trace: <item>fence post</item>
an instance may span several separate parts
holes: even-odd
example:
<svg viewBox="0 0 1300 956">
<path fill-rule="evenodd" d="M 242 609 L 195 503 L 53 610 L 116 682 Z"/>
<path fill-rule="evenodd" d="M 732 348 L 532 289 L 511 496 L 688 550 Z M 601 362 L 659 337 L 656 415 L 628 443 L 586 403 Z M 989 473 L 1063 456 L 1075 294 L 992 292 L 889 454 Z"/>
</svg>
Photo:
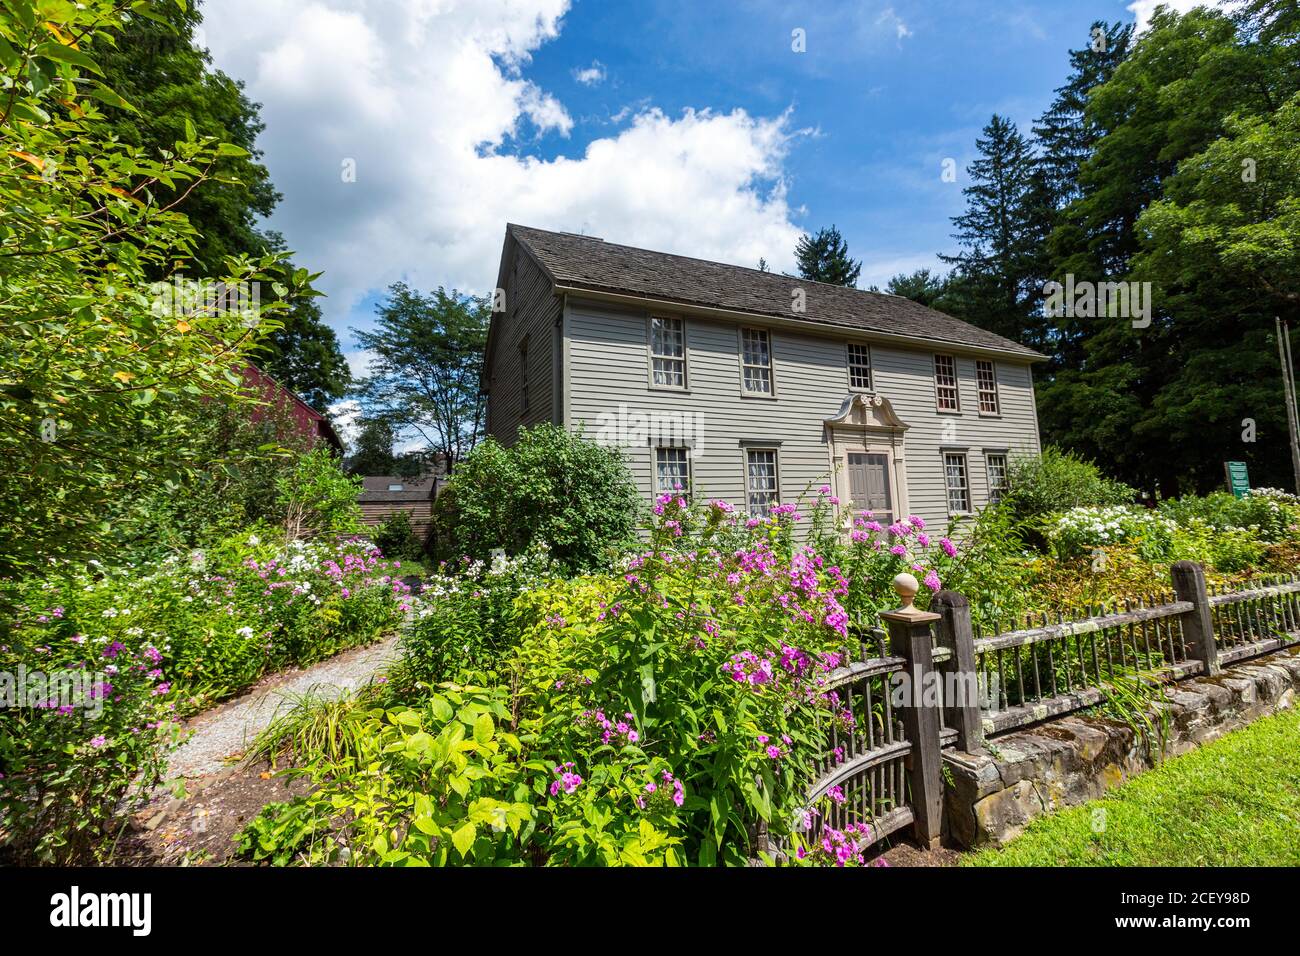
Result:
<svg viewBox="0 0 1300 956">
<path fill-rule="evenodd" d="M 968 599 L 961 593 L 942 590 L 931 599 L 930 609 L 940 615 L 939 627 L 945 644 L 953 649 L 954 700 L 949 702 L 954 726 L 958 733 L 958 748 L 969 753 L 983 746 L 983 729 L 970 607 Z"/>
<path fill-rule="evenodd" d="M 1172 567 L 1173 586 L 1178 599 L 1195 605 L 1192 611 L 1183 616 L 1183 626 L 1189 654 L 1202 662 L 1204 675 L 1215 675 L 1221 672 L 1204 571 L 1200 564 L 1190 561 L 1178 561 Z"/>
<path fill-rule="evenodd" d="M 903 602 L 899 609 L 881 614 L 888 627 L 891 653 L 906 660 L 903 704 L 897 709 L 912 747 L 908 760 L 915 838 L 922 849 L 938 848 L 941 833 L 943 801 L 939 709 L 940 700 L 930 683 L 935 677 L 932 655 L 932 625 L 941 619 L 938 614 L 920 611 L 912 605 L 920 584 L 913 575 L 904 573 L 894 578 L 894 587 Z"/>
</svg>

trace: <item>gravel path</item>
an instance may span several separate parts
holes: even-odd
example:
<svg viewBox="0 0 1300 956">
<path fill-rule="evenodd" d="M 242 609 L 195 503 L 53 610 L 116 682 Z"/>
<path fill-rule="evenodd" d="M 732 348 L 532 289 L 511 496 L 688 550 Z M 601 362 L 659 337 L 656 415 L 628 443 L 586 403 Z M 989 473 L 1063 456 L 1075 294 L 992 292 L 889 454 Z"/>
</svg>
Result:
<svg viewBox="0 0 1300 956">
<path fill-rule="evenodd" d="M 333 698 L 363 685 L 397 659 L 396 636 L 379 643 L 345 652 L 304 670 L 290 670 L 273 676 L 246 694 L 196 716 L 186 726 L 195 733 L 171 755 L 168 778 L 193 778 L 216 773 L 225 767 L 229 759 L 242 753 L 255 736 L 271 722 L 279 708 L 287 705 L 286 698 L 301 695 L 314 688 L 321 695 Z"/>
</svg>

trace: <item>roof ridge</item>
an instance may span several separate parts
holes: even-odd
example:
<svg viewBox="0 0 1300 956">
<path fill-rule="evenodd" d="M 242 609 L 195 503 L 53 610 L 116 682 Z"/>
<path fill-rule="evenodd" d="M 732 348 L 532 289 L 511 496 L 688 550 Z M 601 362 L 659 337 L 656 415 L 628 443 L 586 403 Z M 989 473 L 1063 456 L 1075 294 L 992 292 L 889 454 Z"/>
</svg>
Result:
<svg viewBox="0 0 1300 956">
<path fill-rule="evenodd" d="M 600 237 L 595 237 L 563 230 L 553 230 L 513 223 L 509 223 L 508 228 L 590 240 L 606 246 L 680 259 L 749 272 L 762 275 L 822 286 L 834 289 L 843 289 L 870 295 L 879 295 L 905 299 L 906 297 L 879 290 L 865 289 L 791 275 L 781 272 L 757 269 L 753 267 L 653 249 L 610 241 Z M 920 303 L 915 303 L 925 308 L 930 308 Z"/>
</svg>

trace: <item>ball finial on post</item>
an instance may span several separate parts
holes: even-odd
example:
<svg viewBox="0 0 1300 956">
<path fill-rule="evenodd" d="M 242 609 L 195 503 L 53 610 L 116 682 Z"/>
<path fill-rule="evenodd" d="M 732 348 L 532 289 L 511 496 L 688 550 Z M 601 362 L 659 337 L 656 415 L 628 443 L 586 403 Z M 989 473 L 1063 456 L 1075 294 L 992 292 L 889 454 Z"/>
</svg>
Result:
<svg viewBox="0 0 1300 956">
<path fill-rule="evenodd" d="M 897 575 L 893 580 L 893 586 L 902 603 L 895 613 L 906 614 L 919 613 L 913 603 L 920 586 L 916 577 L 910 573 L 904 572 Z"/>
</svg>

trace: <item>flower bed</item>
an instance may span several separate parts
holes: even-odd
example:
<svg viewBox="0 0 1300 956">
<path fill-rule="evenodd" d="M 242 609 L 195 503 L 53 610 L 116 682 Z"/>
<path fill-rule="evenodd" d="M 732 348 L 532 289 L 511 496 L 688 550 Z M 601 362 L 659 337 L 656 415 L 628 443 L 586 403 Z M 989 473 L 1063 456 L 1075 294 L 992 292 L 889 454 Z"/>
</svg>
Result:
<svg viewBox="0 0 1300 956">
<path fill-rule="evenodd" d="M 758 822 L 799 847 L 807 767 L 824 749 L 828 725 L 853 719 L 836 694 L 821 691 L 826 675 L 843 661 L 845 647 L 866 636 L 858 627 L 889 602 L 887 583 L 900 570 L 916 570 L 933 590 L 959 551 L 948 539 L 931 539 L 918 517 L 886 528 L 864 514 L 850 544 L 823 553 L 812 540 L 822 538 L 830 503 L 826 494 L 814 509 L 808 542 L 795 544 L 796 507 L 778 506 L 768 520 L 742 518 L 723 501 L 689 508 L 683 498 L 671 494 L 659 499 L 651 549 L 631 557 L 618 572 L 564 580 L 519 574 L 519 566 L 503 562 L 493 569 L 470 565 L 459 579 L 440 580 L 426 592 L 404 644 L 424 683 L 398 680 L 355 705 L 365 730 L 348 734 L 355 750 L 345 760 L 298 752 L 297 758 L 318 785 L 310 796 L 266 811 L 246 832 L 244 850 L 255 859 L 400 865 L 523 862 L 555 864 L 742 864 L 755 854 Z M 452 654 L 444 654 L 430 671 L 430 645 L 440 633 L 459 646 L 487 614 L 506 642 L 495 652 L 475 657 L 476 669 L 455 671 Z M 829 834 L 791 861 L 842 865 L 864 861 L 864 834 Z M 514 582 L 508 613 L 500 614 L 501 598 L 507 578 Z M 430 688 L 433 679 L 458 680 Z"/>
<path fill-rule="evenodd" d="M 148 568 L 72 570 L 18 586 L 11 597 L 19 613 L 0 649 L 0 672 L 8 677 L 0 723 L 0 843 L 17 855 L 55 863 L 105 856 L 113 845 L 107 834 L 118 804 L 129 792 L 156 784 L 177 718 L 238 692 L 272 669 L 319 660 L 347 647 L 368 643 L 396 625 L 407 603 L 407 587 L 392 576 L 398 569 L 364 541 L 284 544 L 272 536 L 253 534 L 229 540 L 210 550 Z"/>
</svg>

